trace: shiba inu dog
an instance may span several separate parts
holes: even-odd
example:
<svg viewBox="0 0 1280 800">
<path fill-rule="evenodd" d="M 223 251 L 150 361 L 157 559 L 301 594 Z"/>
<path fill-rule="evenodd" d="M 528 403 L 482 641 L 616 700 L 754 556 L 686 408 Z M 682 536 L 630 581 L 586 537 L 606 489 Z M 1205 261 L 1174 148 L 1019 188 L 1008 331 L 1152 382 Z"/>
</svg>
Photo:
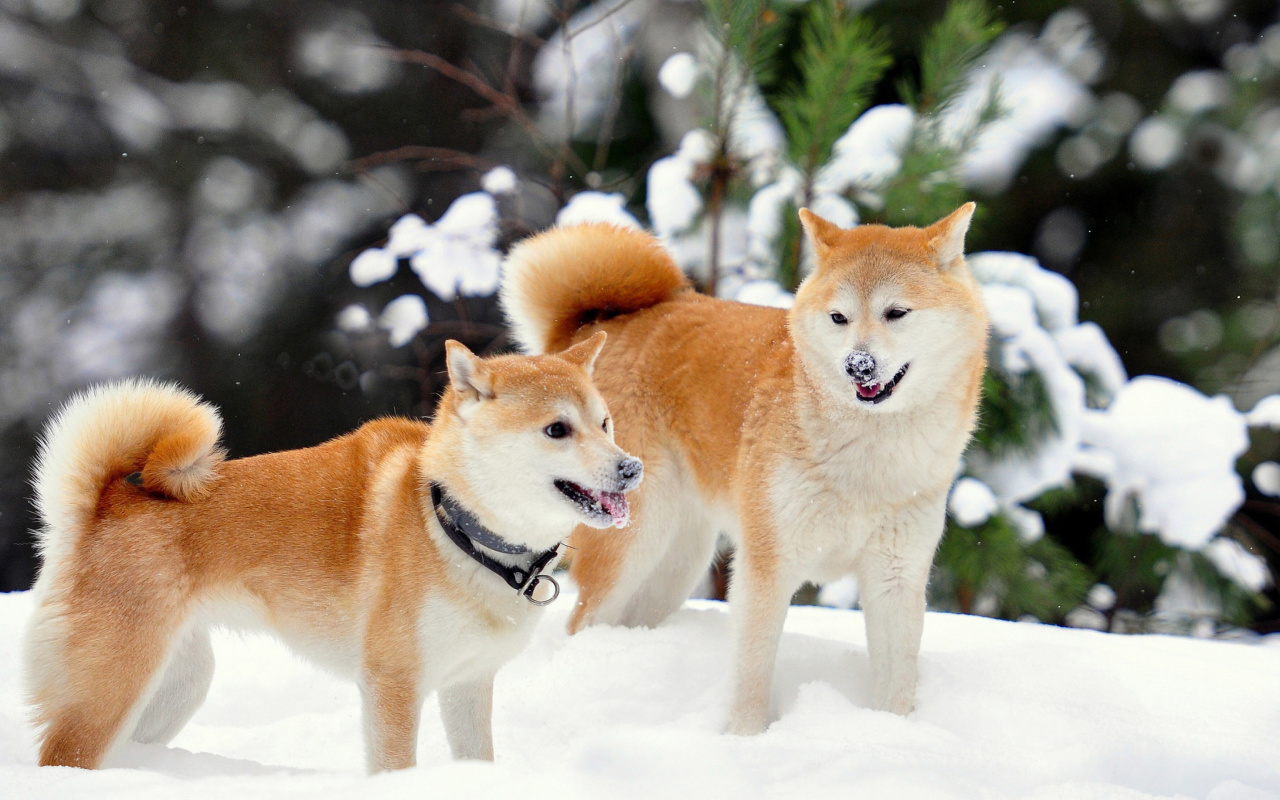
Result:
<svg viewBox="0 0 1280 800">
<path fill-rule="evenodd" d="M 620 444 L 644 460 L 648 478 L 634 498 L 630 531 L 612 538 L 579 526 L 570 540 L 576 551 L 570 571 L 582 589 L 569 630 L 592 624 L 654 625 L 678 608 L 706 571 L 720 531 L 737 542 L 729 593 L 734 621 L 736 675 L 728 729 L 741 735 L 761 731 L 767 724 L 770 687 L 783 620 L 793 592 L 806 580 L 825 582 L 850 573 L 857 575 L 865 614 L 876 707 L 904 714 L 913 708 L 928 572 L 943 529 L 947 495 L 976 421 L 987 336 L 987 313 L 963 257 L 964 239 L 974 208 L 971 202 L 926 229 L 866 225 L 844 231 L 804 209 L 799 215 L 816 257 L 816 269 L 799 288 L 790 312 L 700 296 L 656 240 L 645 233 L 598 224 L 554 229 L 524 241 L 508 256 L 501 299 L 520 342 L 530 353 L 550 352 L 602 330 L 610 334 L 594 376 L 614 415 Z"/>
<path fill-rule="evenodd" d="M 210 625 L 266 626 L 304 657 L 355 680 L 361 691 L 368 767 L 373 771 L 413 766 L 421 703 L 438 688 L 445 732 L 455 758 L 493 759 L 491 717 L 494 673 L 527 643 L 540 609 L 559 592 L 549 572 L 561 542 L 577 524 L 605 528 L 625 525 L 630 511 L 625 494 L 641 481 L 642 464 L 615 445 L 609 411 L 589 377 L 605 337 L 602 333 L 554 356 L 478 358 L 456 341 L 447 343 L 448 388 L 432 425 L 408 419 L 380 419 L 318 447 L 224 461 L 219 413 L 181 388 L 143 380 L 93 388 L 70 401 L 53 420 L 42 443 L 35 479 L 43 558 L 25 650 L 25 680 L 41 733 L 40 764 L 98 767 L 120 740 L 168 743 L 202 704 L 213 674 Z"/>
</svg>

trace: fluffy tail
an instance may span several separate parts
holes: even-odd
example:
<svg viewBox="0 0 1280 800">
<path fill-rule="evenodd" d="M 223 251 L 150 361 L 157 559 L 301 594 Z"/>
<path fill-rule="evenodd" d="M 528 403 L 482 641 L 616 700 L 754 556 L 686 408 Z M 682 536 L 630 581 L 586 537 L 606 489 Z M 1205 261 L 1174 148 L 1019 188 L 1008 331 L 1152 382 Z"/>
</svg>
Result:
<svg viewBox="0 0 1280 800">
<path fill-rule="evenodd" d="M 606 224 L 587 224 L 552 229 L 521 242 L 506 258 L 500 299 L 516 338 L 527 353 L 555 352 L 569 345 L 575 332 L 583 325 L 653 306 L 690 287 L 688 281 L 666 250 L 650 233 Z"/>
<path fill-rule="evenodd" d="M 46 427 L 37 458 L 34 481 L 36 506 L 44 524 L 38 538 L 47 567 L 71 549 L 92 520 L 102 491 L 108 480 L 140 471 L 142 488 L 187 502 L 206 495 L 225 453 L 218 445 L 222 424 L 219 413 L 195 395 L 174 385 L 139 378 L 90 388 L 69 400 Z"/>
</svg>

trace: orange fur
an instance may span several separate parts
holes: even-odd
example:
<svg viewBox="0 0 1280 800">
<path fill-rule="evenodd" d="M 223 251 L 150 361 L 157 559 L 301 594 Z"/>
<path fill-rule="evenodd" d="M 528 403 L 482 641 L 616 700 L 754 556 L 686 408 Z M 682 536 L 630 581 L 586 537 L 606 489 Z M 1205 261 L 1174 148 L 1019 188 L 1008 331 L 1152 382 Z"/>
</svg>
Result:
<svg viewBox="0 0 1280 800">
<path fill-rule="evenodd" d="M 167 741 L 200 705 L 212 671 L 206 626 L 250 618 L 276 632 L 296 650 L 356 679 L 364 695 L 370 769 L 392 769 L 414 764 L 419 707 L 431 689 L 441 688 L 449 738 L 457 756 L 493 758 L 488 714 L 494 669 L 528 639 L 537 610 L 502 581 L 461 555 L 434 518 L 428 482 L 441 483 L 493 530 L 511 530 L 511 516 L 470 454 L 498 448 L 502 458 L 532 448 L 535 467 L 542 448 L 599 472 L 623 455 L 594 418 L 607 413 L 589 379 L 589 363 L 601 344 L 597 339 L 562 358 L 507 356 L 481 361 L 451 342 L 453 390 L 446 394 L 433 425 L 406 419 L 380 419 L 317 447 L 225 461 L 216 445 L 220 424 L 216 412 L 179 388 L 144 382 L 97 388 L 73 400 L 52 424 L 39 460 L 37 480 L 46 558 L 35 591 L 37 601 L 26 642 L 26 684 L 41 733 L 40 763 L 97 768 L 120 738 Z M 575 442 L 541 444 L 541 428 L 569 408 L 591 416 Z M 543 532 L 539 550 L 565 536 L 579 516 L 553 487 L 549 476 L 545 492 L 564 519 Z M 178 663 L 201 674 L 194 687 L 169 687 L 168 672 Z M 487 398 L 469 397 L 456 366 L 489 388 Z M 142 487 L 125 479 L 142 467 Z"/>
<path fill-rule="evenodd" d="M 689 281 L 664 248 L 652 237 L 640 231 L 601 223 L 576 226 L 572 239 L 552 231 L 526 240 L 513 249 L 508 257 L 508 277 L 503 293 L 503 306 L 530 352 L 554 352 L 569 346 L 572 336 L 584 325 L 650 307 L 690 289 Z M 602 272 L 608 272 L 612 282 L 603 284 L 591 279 Z"/>
<path fill-rule="evenodd" d="M 731 594 L 739 624 L 739 677 L 731 729 L 745 732 L 762 727 L 775 646 L 786 602 L 802 580 L 828 580 L 851 571 L 870 582 L 902 580 L 877 607 L 922 618 L 924 582 L 956 464 L 975 424 L 985 358 L 986 316 L 979 290 L 963 262 L 963 239 L 973 208 L 971 203 L 927 229 L 864 225 L 845 231 L 803 209 L 801 215 L 818 267 L 804 282 L 790 311 L 758 307 L 671 289 L 673 261 L 642 233 L 600 226 L 557 228 L 526 241 L 506 264 L 502 302 L 523 345 L 531 349 L 559 346 L 600 330 L 609 334 L 594 376 L 615 417 L 619 443 L 645 460 L 647 479 L 635 497 L 631 536 L 607 537 L 586 528 L 575 530 L 573 574 L 581 593 L 569 630 L 595 623 L 654 625 L 679 606 L 711 561 L 717 532 L 728 532 L 738 543 Z M 919 620 L 905 618 L 903 637 L 883 646 L 879 610 L 869 615 L 876 675 L 892 674 L 876 692 L 876 704 L 902 712 L 907 682 L 914 691 L 914 656 L 908 645 Z M 884 406 L 861 403 L 847 374 L 848 354 L 874 347 L 896 369 L 911 367 Z M 910 319 L 887 318 L 888 304 L 909 308 Z M 584 309 L 613 309 L 610 315 L 583 314 Z"/>
</svg>

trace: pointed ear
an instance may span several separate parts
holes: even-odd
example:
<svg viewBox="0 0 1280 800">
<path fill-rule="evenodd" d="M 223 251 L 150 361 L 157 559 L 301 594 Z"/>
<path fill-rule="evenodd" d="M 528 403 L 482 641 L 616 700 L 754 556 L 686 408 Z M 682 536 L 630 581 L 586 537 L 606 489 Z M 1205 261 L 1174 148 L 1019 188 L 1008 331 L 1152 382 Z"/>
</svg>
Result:
<svg viewBox="0 0 1280 800">
<path fill-rule="evenodd" d="M 799 217 L 803 227 L 814 249 L 815 254 L 823 255 L 837 244 L 837 238 L 842 229 L 838 226 L 815 214 L 807 208 L 800 208 Z"/>
<path fill-rule="evenodd" d="M 455 340 L 449 340 L 445 342 L 446 352 L 446 360 L 451 386 L 461 410 L 476 402 L 493 398 L 491 376 L 483 361 L 474 355 L 466 346 Z"/>
<path fill-rule="evenodd" d="M 593 374 L 595 362 L 603 347 L 607 338 L 607 332 L 599 331 L 591 337 L 577 344 L 558 353 L 559 357 L 581 367 L 589 376 Z"/>
<path fill-rule="evenodd" d="M 965 239 L 976 205 L 971 200 L 946 217 L 935 223 L 927 229 L 930 245 L 935 252 L 940 270 L 945 271 L 953 267 L 956 261 L 963 258 Z"/>
</svg>

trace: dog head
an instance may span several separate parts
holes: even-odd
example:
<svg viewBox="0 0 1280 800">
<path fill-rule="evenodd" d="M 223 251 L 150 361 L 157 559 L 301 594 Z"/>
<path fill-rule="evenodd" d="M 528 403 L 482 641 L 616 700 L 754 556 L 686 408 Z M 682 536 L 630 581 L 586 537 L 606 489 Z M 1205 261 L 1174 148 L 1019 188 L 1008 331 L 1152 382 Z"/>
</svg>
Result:
<svg viewBox="0 0 1280 800">
<path fill-rule="evenodd" d="M 535 549 L 547 549 L 562 539 L 578 522 L 597 528 L 624 527 L 630 519 L 626 494 L 642 481 L 643 464 L 614 444 L 614 428 L 606 405 L 590 376 L 607 334 L 601 332 L 557 354 L 534 356 L 510 355 L 481 360 L 455 340 L 446 343 L 450 385 L 435 423 L 445 430 L 455 463 L 448 468 L 461 494 L 476 506 L 471 511 L 505 537 Z"/>
<path fill-rule="evenodd" d="M 863 225 L 846 231 L 802 208 L 799 215 L 816 258 L 816 267 L 797 292 L 790 319 L 793 336 L 808 372 L 839 401 L 875 413 L 892 413 L 925 404 L 945 393 L 975 393 L 985 361 L 987 319 L 980 293 L 964 262 L 964 240 L 975 206 L 971 202 L 927 228 Z"/>
</svg>

